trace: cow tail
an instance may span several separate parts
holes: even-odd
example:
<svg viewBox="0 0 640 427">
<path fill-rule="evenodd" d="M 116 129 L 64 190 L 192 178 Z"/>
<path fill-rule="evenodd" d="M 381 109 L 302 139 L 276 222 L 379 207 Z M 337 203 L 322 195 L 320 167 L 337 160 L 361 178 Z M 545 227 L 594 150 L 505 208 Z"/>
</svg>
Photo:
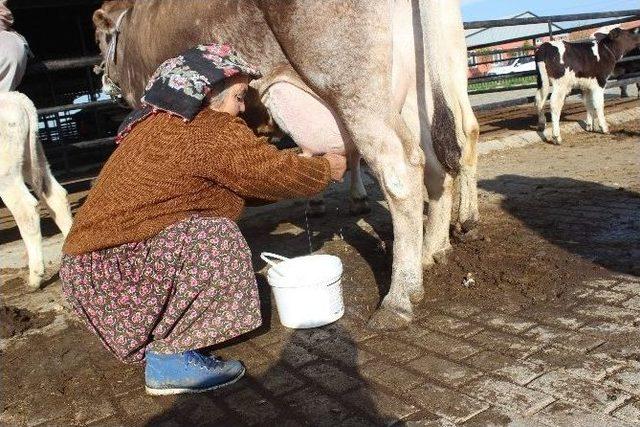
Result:
<svg viewBox="0 0 640 427">
<path fill-rule="evenodd" d="M 452 175 L 457 175 L 461 169 L 463 150 L 467 144 L 467 139 L 464 133 L 463 106 L 460 101 L 460 90 L 466 91 L 467 67 L 467 60 L 463 52 L 451 51 L 446 48 L 453 37 L 459 37 L 459 43 L 464 47 L 464 34 L 462 28 L 462 19 L 458 8 L 452 9 L 448 3 L 437 0 L 411 0 L 413 15 L 413 28 L 416 53 L 417 73 L 416 78 L 418 82 L 429 82 L 433 108 L 430 130 L 433 150 L 436 157 L 445 170 Z M 418 106 L 428 112 L 426 100 L 420 98 L 425 89 L 418 87 Z M 450 28 L 456 31 L 454 36 Z M 456 69 L 449 69 L 450 65 Z"/>
<path fill-rule="evenodd" d="M 548 87 L 550 83 L 546 68 L 546 64 L 544 60 L 546 44 L 545 46 L 544 44 L 538 48 L 535 53 L 536 74 L 537 84 L 537 88 L 541 89 L 544 87 Z"/>
<path fill-rule="evenodd" d="M 461 170 L 462 146 L 466 142 L 466 138 L 462 137 L 461 132 L 461 123 L 457 123 L 454 111 L 455 106 L 451 97 L 454 92 L 448 88 L 445 88 L 434 81 L 432 90 L 434 110 L 432 120 L 431 133 L 434 151 L 440 163 L 448 173 L 455 175 Z"/>
<path fill-rule="evenodd" d="M 37 111 L 34 104 L 26 95 L 22 95 L 22 106 L 28 117 L 29 133 L 29 150 L 30 168 L 29 172 L 32 189 L 38 196 L 43 193 L 44 189 L 43 168 L 47 166 L 43 151 L 38 139 L 38 132 L 39 124 Z"/>
<path fill-rule="evenodd" d="M 537 88 L 540 89 L 541 89 L 543 85 L 542 78 L 540 72 L 540 68 L 538 63 L 536 61 L 536 72 Z"/>
</svg>

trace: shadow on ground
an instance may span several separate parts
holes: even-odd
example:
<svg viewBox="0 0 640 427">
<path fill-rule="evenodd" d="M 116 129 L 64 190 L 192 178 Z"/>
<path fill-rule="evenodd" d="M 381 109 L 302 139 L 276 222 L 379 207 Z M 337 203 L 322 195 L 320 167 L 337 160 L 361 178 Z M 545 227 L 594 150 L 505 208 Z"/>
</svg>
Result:
<svg viewBox="0 0 640 427">
<path fill-rule="evenodd" d="M 510 131 L 518 131 L 537 130 L 537 114 L 534 104 L 528 104 L 498 110 L 478 111 L 476 114 L 480 125 L 482 138 L 487 138 L 490 132 L 505 130 Z M 582 127 L 586 114 L 584 104 L 580 98 L 574 98 L 564 105 L 561 115 L 561 122 L 578 122 Z M 606 114 L 610 114 L 626 108 L 632 108 L 637 101 L 633 99 L 620 98 L 619 96 L 607 96 Z M 551 120 L 548 101 L 545 108 L 547 124 L 547 131 L 550 132 Z M 533 95 L 534 91 L 530 93 Z"/>
<path fill-rule="evenodd" d="M 356 344 L 349 334 L 338 322 L 328 327 L 312 330 L 295 330 L 281 343 L 271 343 L 270 347 L 280 349 L 275 361 L 259 367 L 251 366 L 243 379 L 228 387 L 202 394 L 176 396 L 169 408 L 145 422 L 144 426 L 169 425 L 331 425 L 392 425 L 399 420 L 380 413 L 374 401 L 373 391 L 356 369 L 358 357 Z M 328 353 L 332 353 L 329 360 Z"/>
<path fill-rule="evenodd" d="M 513 175 L 502 175 L 494 179 L 479 181 L 479 187 L 485 190 L 503 195 L 502 208 L 551 243 L 580 256 L 612 270 L 627 273 L 640 274 L 640 194 L 626 189 L 607 186 L 598 183 L 558 177 L 536 177 Z"/>
</svg>

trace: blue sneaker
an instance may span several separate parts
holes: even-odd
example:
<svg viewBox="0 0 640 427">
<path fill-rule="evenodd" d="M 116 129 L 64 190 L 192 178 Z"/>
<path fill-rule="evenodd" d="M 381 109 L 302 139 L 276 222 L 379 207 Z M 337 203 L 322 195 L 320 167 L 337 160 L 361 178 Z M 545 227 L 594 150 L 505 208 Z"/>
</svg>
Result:
<svg viewBox="0 0 640 427">
<path fill-rule="evenodd" d="M 172 354 L 165 354 L 155 353 L 150 351 L 146 353 L 145 380 L 147 393 L 151 395 L 169 395 L 187 393 L 199 393 L 219 388 L 234 383 L 244 375 L 245 369 L 241 362 L 236 360 L 223 361 L 213 357 L 208 357 L 196 351 L 191 350 L 182 353 Z"/>
</svg>

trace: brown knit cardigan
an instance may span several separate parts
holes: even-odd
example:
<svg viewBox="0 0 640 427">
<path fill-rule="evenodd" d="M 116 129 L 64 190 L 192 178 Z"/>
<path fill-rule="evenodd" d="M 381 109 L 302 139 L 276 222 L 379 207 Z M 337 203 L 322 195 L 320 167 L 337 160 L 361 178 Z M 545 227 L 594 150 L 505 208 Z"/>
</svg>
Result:
<svg viewBox="0 0 640 427">
<path fill-rule="evenodd" d="M 225 217 L 235 220 L 241 215 L 247 198 L 271 201 L 315 195 L 324 189 L 330 181 L 330 168 L 327 159 L 301 157 L 289 152 L 278 150 L 263 138 L 257 138 L 242 120 L 225 113 L 204 109 L 189 123 L 166 113 L 158 113 L 141 122 L 123 140 L 103 168 L 85 202 L 76 214 L 73 226 L 63 246 L 63 252 L 67 254 L 81 254 L 150 238 L 169 225 L 196 213 L 206 216 Z"/>
</svg>

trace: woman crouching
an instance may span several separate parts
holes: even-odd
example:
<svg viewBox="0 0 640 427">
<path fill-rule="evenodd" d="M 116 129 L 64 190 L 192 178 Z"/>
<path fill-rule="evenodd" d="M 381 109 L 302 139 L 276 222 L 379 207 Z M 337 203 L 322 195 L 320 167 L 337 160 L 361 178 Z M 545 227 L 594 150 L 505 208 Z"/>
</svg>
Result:
<svg viewBox="0 0 640 427">
<path fill-rule="evenodd" d="M 340 180 L 347 166 L 343 156 L 329 154 L 322 157 L 308 158 L 277 150 L 263 138 L 257 138 L 237 115 L 244 110 L 244 98 L 250 79 L 259 77 L 259 73 L 227 45 L 200 45 L 163 63 L 149 81 L 142 99 L 143 107 L 132 112 L 124 121 L 117 138 L 120 144 L 103 168 L 86 201 L 77 213 L 73 227 L 63 247 L 64 257 L 60 274 L 65 294 L 78 314 L 111 352 L 123 362 L 145 362 L 146 393 L 157 395 L 207 391 L 237 381 L 244 373 L 243 363 L 233 360 L 224 361 L 201 353 L 199 349 L 221 343 L 257 328 L 261 323 L 258 293 L 249 249 L 235 222 L 243 211 L 246 198 L 270 201 L 315 195 L 324 189 L 332 179 Z"/>
</svg>

